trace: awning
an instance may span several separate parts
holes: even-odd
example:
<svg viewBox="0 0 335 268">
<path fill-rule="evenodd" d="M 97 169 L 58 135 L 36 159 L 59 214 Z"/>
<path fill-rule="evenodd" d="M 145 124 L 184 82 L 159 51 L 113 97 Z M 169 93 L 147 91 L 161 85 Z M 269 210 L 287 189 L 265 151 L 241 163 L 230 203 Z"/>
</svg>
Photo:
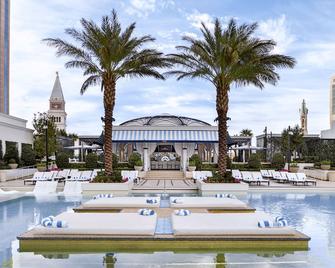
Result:
<svg viewBox="0 0 335 268">
<path fill-rule="evenodd" d="M 218 131 L 214 130 L 114 130 L 112 134 L 112 138 L 113 142 L 125 142 L 123 143 L 132 142 L 205 142 L 218 143 Z M 99 144 L 103 144 L 104 137 L 101 135 L 98 140 L 93 143 Z M 234 144 L 234 142 L 228 134 L 227 139 L 227 144 L 230 145 Z"/>
</svg>

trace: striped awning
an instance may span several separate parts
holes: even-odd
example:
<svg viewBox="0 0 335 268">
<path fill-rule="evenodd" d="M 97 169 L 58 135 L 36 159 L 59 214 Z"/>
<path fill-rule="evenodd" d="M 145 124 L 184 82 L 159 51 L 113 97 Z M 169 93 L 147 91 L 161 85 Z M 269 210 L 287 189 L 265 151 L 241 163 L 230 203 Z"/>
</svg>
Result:
<svg viewBox="0 0 335 268">
<path fill-rule="evenodd" d="M 218 130 L 114 130 L 112 138 L 114 142 L 218 142 Z"/>
</svg>

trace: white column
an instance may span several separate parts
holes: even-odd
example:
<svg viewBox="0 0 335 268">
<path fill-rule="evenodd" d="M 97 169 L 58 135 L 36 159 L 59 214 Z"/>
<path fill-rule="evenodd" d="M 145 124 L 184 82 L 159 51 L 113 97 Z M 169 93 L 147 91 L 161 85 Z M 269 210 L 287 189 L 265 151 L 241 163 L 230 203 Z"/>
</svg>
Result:
<svg viewBox="0 0 335 268">
<path fill-rule="evenodd" d="M 187 168 L 188 159 L 188 155 L 187 148 L 185 147 L 183 147 L 182 154 L 182 163 L 183 171 L 185 172 Z"/>
<path fill-rule="evenodd" d="M 22 143 L 21 142 L 17 142 L 17 147 L 19 156 L 21 159 L 22 153 Z"/>
<path fill-rule="evenodd" d="M 148 171 L 149 169 L 149 165 L 150 161 L 148 152 L 148 148 L 146 147 L 144 147 L 143 150 L 144 167 L 144 171 Z"/>
<path fill-rule="evenodd" d="M 6 151 L 6 144 L 5 140 L 1 140 L 2 144 L 2 155 L 3 153 L 2 157 L 3 157 Z"/>
<path fill-rule="evenodd" d="M 214 143 L 214 163 L 217 164 L 218 162 L 218 144 L 216 143 Z"/>
</svg>

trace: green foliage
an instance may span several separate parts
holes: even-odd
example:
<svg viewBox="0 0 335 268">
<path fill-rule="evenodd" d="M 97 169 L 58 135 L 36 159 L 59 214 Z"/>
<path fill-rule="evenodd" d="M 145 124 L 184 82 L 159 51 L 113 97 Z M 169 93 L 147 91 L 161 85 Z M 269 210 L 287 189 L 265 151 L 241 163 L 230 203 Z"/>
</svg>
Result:
<svg viewBox="0 0 335 268">
<path fill-rule="evenodd" d="M 243 129 L 240 131 L 240 135 L 243 136 L 252 137 L 253 135 L 252 130 L 250 129 Z"/>
<path fill-rule="evenodd" d="M 205 183 L 232 183 L 236 180 L 232 177 L 231 172 L 225 172 L 227 173 L 223 176 L 221 175 L 217 172 L 213 172 L 213 177 L 206 179 Z"/>
<path fill-rule="evenodd" d="M 196 164 L 194 160 L 190 160 L 189 162 L 189 166 L 193 167 L 197 165 Z"/>
<path fill-rule="evenodd" d="M 36 157 L 40 159 L 46 156 L 46 149 L 45 147 L 46 145 L 46 131 L 44 128 L 47 124 L 48 128 L 48 152 L 49 156 L 54 154 L 56 152 L 57 148 L 57 134 L 56 127 L 54 123 L 49 116 L 45 113 L 37 113 L 39 114 L 34 114 L 33 122 L 34 132 L 34 148 L 36 153 Z"/>
<path fill-rule="evenodd" d="M 18 164 L 20 162 L 19 155 L 17 147 L 17 143 L 13 142 L 6 142 L 6 151 L 4 157 L 4 161 L 8 163 L 10 159 L 14 159 Z"/>
<path fill-rule="evenodd" d="M 119 170 L 113 170 L 112 176 L 108 176 L 103 172 L 98 172 L 98 176 L 95 177 L 93 181 L 95 183 L 118 183 L 122 182 L 122 178 L 121 173 Z"/>
<path fill-rule="evenodd" d="M 113 153 L 112 156 L 113 165 L 113 169 L 116 169 L 118 166 L 118 156 L 117 155 Z"/>
<path fill-rule="evenodd" d="M 141 155 L 139 153 L 135 152 L 136 153 L 132 153 L 129 157 L 128 162 L 129 167 L 134 168 L 135 164 L 138 160 L 141 160 Z"/>
<path fill-rule="evenodd" d="M 21 160 L 25 166 L 31 166 L 36 164 L 36 157 L 35 152 L 32 148 L 32 145 L 28 144 L 22 144 L 22 147 Z"/>
<path fill-rule="evenodd" d="M 296 162 L 291 162 L 290 165 L 290 167 L 298 167 L 298 163 Z"/>
<path fill-rule="evenodd" d="M 292 128 L 290 126 L 290 131 L 292 132 L 290 135 L 288 134 L 289 130 L 288 128 L 283 130 L 281 138 L 281 152 L 285 155 L 287 154 L 288 150 L 288 146 L 290 147 L 290 153 L 292 153 L 294 151 L 299 152 L 297 151 L 302 151 L 304 142 L 303 133 L 300 128 L 299 125 L 297 125 Z M 289 139 L 290 141 L 290 146 L 288 145 Z"/>
<path fill-rule="evenodd" d="M 189 164 L 191 166 L 196 166 L 196 168 L 197 170 L 201 170 L 202 166 L 202 162 L 199 155 L 197 154 L 193 154 L 189 159 Z M 191 163 L 193 163 L 193 165 L 190 164 Z"/>
<path fill-rule="evenodd" d="M 61 152 L 56 155 L 56 164 L 58 168 L 67 169 L 65 168 L 70 168 L 69 159 L 69 158 L 68 154 L 64 152 Z"/>
<path fill-rule="evenodd" d="M 249 158 L 248 165 L 249 168 L 252 169 L 260 169 L 261 165 L 260 159 L 258 154 L 251 154 Z"/>
<path fill-rule="evenodd" d="M 8 164 L 17 164 L 17 161 L 13 158 L 12 158 L 8 160 Z"/>
<path fill-rule="evenodd" d="M 98 156 L 94 153 L 89 153 L 86 157 L 85 167 L 91 169 L 96 169 L 98 166 Z"/>
<path fill-rule="evenodd" d="M 274 155 L 271 163 L 272 167 L 273 168 L 277 170 L 283 169 L 285 165 L 285 161 L 284 156 L 280 153 L 275 153 Z"/>
<path fill-rule="evenodd" d="M 324 160 L 319 163 L 322 165 L 331 165 L 331 161 L 327 160 Z"/>
<path fill-rule="evenodd" d="M 135 161 L 135 166 L 143 166 L 143 161 L 140 159 L 139 159 Z"/>
</svg>

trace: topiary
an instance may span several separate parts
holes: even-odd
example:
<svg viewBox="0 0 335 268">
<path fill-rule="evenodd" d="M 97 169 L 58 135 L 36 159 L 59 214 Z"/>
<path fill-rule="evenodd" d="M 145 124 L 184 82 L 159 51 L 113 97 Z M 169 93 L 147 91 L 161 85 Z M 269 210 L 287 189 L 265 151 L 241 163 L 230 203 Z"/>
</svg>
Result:
<svg viewBox="0 0 335 268">
<path fill-rule="evenodd" d="M 192 165 L 197 167 L 196 168 L 197 170 L 201 170 L 202 164 L 202 162 L 199 155 L 197 154 L 193 154 L 189 159 L 189 164 L 190 162 L 195 163 Z"/>
<path fill-rule="evenodd" d="M 251 169 L 259 170 L 261 166 L 261 163 L 258 155 L 256 154 L 251 154 L 248 161 L 248 167 Z"/>
<path fill-rule="evenodd" d="M 69 158 L 68 154 L 64 152 L 61 152 L 57 154 L 56 159 L 56 163 L 58 168 L 63 168 L 61 169 L 68 168 L 70 167 Z"/>
<path fill-rule="evenodd" d="M 94 153 L 89 153 L 86 157 L 85 166 L 86 168 L 91 169 L 96 169 L 98 166 L 98 156 Z"/>
<path fill-rule="evenodd" d="M 16 143 L 12 142 L 6 142 L 6 151 L 4 157 L 4 161 L 8 163 L 9 160 L 11 159 L 15 159 L 16 163 L 19 163 L 19 155 Z"/>
<path fill-rule="evenodd" d="M 276 169 L 277 170 L 283 169 L 285 165 L 285 161 L 284 156 L 280 153 L 275 153 L 273 156 L 271 164 L 272 168 Z"/>
<path fill-rule="evenodd" d="M 128 162 L 129 167 L 134 168 L 136 161 L 141 160 L 141 155 L 139 153 L 135 152 L 136 153 L 132 153 L 129 157 Z"/>
<path fill-rule="evenodd" d="M 30 144 L 22 144 L 22 147 L 21 160 L 25 166 L 32 166 L 36 164 L 36 155 Z"/>
<path fill-rule="evenodd" d="M 143 163 L 141 159 L 137 159 L 139 160 L 136 160 L 135 165 L 136 166 L 143 166 Z"/>
</svg>

